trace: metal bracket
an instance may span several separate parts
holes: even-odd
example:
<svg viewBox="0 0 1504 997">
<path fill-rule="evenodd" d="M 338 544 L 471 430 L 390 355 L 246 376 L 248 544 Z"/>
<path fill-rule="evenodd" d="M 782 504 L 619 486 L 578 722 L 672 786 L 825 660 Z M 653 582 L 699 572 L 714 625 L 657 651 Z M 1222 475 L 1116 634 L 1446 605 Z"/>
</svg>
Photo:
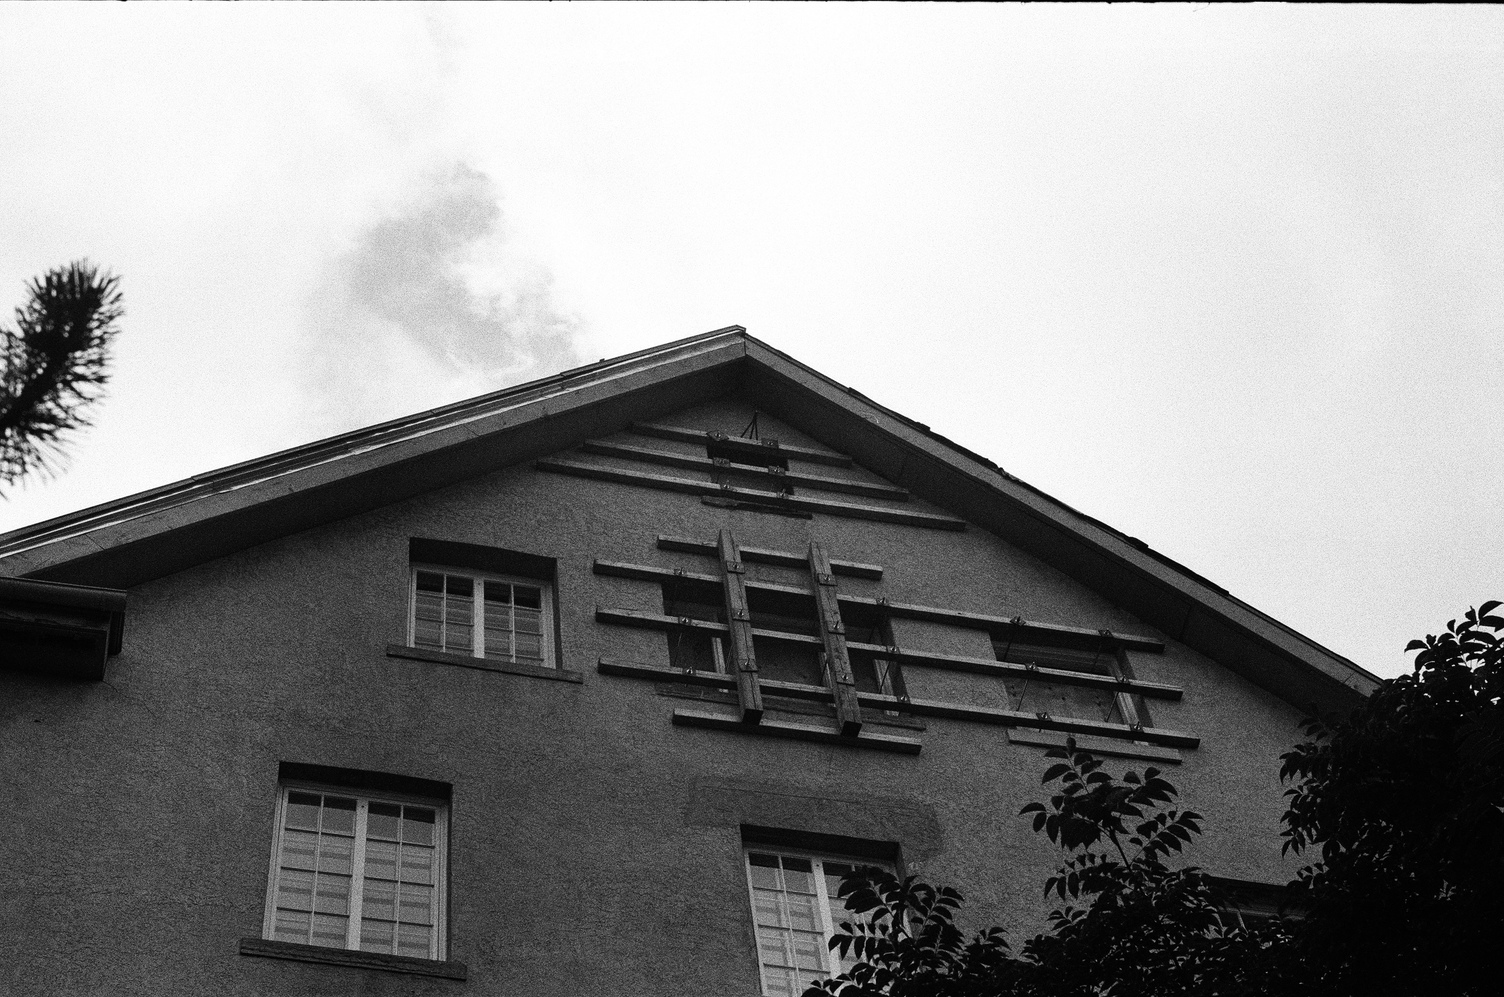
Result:
<svg viewBox="0 0 1504 997">
<path fill-rule="evenodd" d="M 729 573 L 738 574 L 745 573 L 744 562 L 728 560 L 724 562 L 724 570 Z"/>
</svg>

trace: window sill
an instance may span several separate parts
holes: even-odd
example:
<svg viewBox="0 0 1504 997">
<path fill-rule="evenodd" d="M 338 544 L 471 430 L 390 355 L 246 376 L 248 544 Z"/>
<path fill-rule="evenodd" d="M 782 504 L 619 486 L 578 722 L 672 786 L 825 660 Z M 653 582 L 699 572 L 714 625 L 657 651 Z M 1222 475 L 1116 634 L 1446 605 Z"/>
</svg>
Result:
<svg viewBox="0 0 1504 997">
<path fill-rule="evenodd" d="M 1068 737 L 1073 736 L 1078 749 L 1100 756 L 1133 758 L 1179 764 L 1182 760 L 1181 752 L 1175 748 L 1082 734 L 1069 735 L 1059 732 L 1034 730 L 1022 728 L 1012 728 L 1007 732 L 1010 743 L 1046 748 L 1064 748 Z"/>
<path fill-rule="evenodd" d="M 718 713 L 676 709 L 672 715 L 672 723 L 677 726 L 692 727 L 784 739 L 797 740 L 844 747 L 875 750 L 912 755 L 920 754 L 921 742 L 916 739 L 894 735 L 872 734 L 864 731 L 854 736 L 847 736 L 834 729 L 769 719 L 765 716 L 759 724 L 746 723 L 734 716 Z"/>
<path fill-rule="evenodd" d="M 438 651 L 415 648 L 399 644 L 387 644 L 386 656 L 451 665 L 486 671 L 582 684 L 584 675 L 580 672 L 515 663 Z"/>
<path fill-rule="evenodd" d="M 265 957 L 374 970 L 466 980 L 469 973 L 464 963 L 331 948 L 244 936 L 239 942 L 239 954 L 246 956 Z"/>
</svg>

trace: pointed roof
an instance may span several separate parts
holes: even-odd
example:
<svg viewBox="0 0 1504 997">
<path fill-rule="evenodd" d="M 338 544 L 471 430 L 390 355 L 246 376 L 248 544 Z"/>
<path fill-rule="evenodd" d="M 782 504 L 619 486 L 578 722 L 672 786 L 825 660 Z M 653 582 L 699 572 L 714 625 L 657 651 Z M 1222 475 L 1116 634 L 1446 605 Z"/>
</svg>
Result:
<svg viewBox="0 0 1504 997">
<path fill-rule="evenodd" d="M 124 588 L 257 544 L 570 447 L 742 389 L 766 410 L 898 485 L 1021 547 L 1167 633 L 1299 707 L 1343 708 L 1377 688 L 1379 678 L 1245 603 L 1142 543 L 1030 487 L 986 459 L 828 378 L 732 326 L 248 461 L 0 535 L 0 575 Z"/>
</svg>

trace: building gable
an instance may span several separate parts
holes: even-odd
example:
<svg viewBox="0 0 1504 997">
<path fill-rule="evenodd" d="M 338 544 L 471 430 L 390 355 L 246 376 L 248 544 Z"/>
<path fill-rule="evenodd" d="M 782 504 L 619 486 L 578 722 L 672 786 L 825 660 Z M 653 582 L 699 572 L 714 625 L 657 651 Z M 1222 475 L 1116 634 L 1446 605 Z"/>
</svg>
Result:
<svg viewBox="0 0 1504 997">
<path fill-rule="evenodd" d="M 1376 686 L 1371 676 L 1142 545 L 1032 489 L 992 464 L 810 370 L 733 327 L 214 472 L 0 537 L 0 572 L 28 578 L 124 588 L 227 553 L 509 467 L 532 464 L 547 472 L 690 495 L 727 509 L 848 521 L 897 522 L 940 534 L 979 527 L 1059 570 L 1173 639 L 1183 642 L 1293 704 L 1337 708 Z M 762 416 L 765 425 L 686 425 L 670 417 L 736 396 Z M 1001 605 L 993 616 L 1010 619 L 1019 614 Z M 765 432 L 776 423 L 784 439 Z"/>
</svg>

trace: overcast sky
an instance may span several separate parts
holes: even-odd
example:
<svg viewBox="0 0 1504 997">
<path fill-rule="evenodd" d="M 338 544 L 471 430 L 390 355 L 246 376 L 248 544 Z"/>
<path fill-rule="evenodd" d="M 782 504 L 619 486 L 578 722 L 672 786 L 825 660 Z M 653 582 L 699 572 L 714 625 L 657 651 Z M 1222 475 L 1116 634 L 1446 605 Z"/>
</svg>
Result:
<svg viewBox="0 0 1504 997">
<path fill-rule="evenodd" d="M 0 505 L 5 531 L 182 477 L 571 366 L 732 324 L 982 454 L 1055 497 L 1140 539 L 1382 676 L 1408 669 L 1402 645 L 1486 598 L 1503 598 L 1499 507 L 1504 503 L 1504 11 L 1496 7 L 1041 7 L 914 5 L 67 6 L 0 4 L 0 315 L 21 302 L 25 280 L 82 255 L 121 273 L 127 309 L 109 396 L 60 477 L 12 491 Z"/>
</svg>

